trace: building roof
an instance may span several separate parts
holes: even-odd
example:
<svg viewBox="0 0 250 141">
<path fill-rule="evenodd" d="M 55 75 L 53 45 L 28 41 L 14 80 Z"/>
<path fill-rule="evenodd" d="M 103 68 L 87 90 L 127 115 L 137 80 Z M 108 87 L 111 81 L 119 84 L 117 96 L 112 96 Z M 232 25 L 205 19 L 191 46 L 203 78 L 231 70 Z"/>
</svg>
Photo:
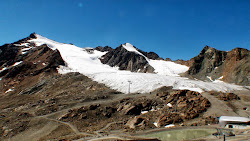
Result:
<svg viewBox="0 0 250 141">
<path fill-rule="evenodd" d="M 229 121 L 242 122 L 250 122 L 250 118 L 243 117 L 229 116 L 221 116 L 219 119 L 219 121 Z"/>
<path fill-rule="evenodd" d="M 219 118 L 219 122 L 221 126 L 224 126 L 228 123 L 245 123 L 250 122 L 250 118 L 243 117 L 229 116 L 222 116 Z"/>
</svg>

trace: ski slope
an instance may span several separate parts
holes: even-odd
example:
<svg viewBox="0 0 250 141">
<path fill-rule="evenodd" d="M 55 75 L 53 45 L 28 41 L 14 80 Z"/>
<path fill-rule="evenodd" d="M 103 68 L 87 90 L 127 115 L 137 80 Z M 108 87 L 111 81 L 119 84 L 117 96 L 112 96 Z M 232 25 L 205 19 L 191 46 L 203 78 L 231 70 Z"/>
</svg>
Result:
<svg viewBox="0 0 250 141">
<path fill-rule="evenodd" d="M 62 74 L 70 72 L 78 72 L 83 74 L 95 81 L 102 83 L 111 88 L 119 91 L 124 93 L 128 93 L 129 80 L 131 81 L 130 90 L 131 93 L 141 93 L 150 92 L 154 90 L 163 86 L 173 86 L 174 89 L 186 89 L 195 91 L 200 92 L 213 90 L 218 91 L 228 92 L 232 90 L 239 90 L 243 89 L 243 87 L 236 85 L 226 83 L 222 82 L 217 83 L 215 82 L 205 82 L 197 80 L 191 80 L 187 78 L 178 76 L 179 73 L 182 73 L 188 70 L 188 67 L 171 62 L 167 61 L 159 60 L 153 60 L 146 58 L 151 66 L 155 68 L 155 74 L 151 73 L 139 73 L 121 70 L 115 67 L 111 67 L 100 62 L 99 58 L 106 53 L 95 50 L 92 52 L 88 52 L 86 48 L 81 48 L 73 45 L 61 43 L 48 39 L 40 35 L 36 34 L 37 38 L 28 41 L 33 42 L 38 46 L 43 44 L 47 44 L 50 48 L 54 49 L 58 49 L 63 59 L 67 65 L 66 67 L 62 66 L 57 70 Z M 123 47 L 130 51 L 135 52 L 141 55 L 143 55 L 135 49 L 131 44 L 127 43 Z"/>
</svg>

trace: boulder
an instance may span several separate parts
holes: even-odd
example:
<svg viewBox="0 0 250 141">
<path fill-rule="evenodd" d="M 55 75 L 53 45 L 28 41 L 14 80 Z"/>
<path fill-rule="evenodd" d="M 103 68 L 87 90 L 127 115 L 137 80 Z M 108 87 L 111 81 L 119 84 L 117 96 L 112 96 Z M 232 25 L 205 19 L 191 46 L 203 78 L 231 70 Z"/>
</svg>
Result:
<svg viewBox="0 0 250 141">
<path fill-rule="evenodd" d="M 129 119 L 125 126 L 130 127 L 128 128 L 135 129 L 137 127 L 142 127 L 140 128 L 145 127 L 146 121 L 146 119 L 141 117 L 132 117 L 134 118 L 130 118 L 130 121 Z"/>
<path fill-rule="evenodd" d="M 171 124 L 179 123 L 183 121 L 183 120 L 180 115 L 181 114 L 175 113 L 166 113 L 162 115 L 158 118 L 157 124 L 159 127 L 164 126 Z"/>
<path fill-rule="evenodd" d="M 125 112 L 125 115 L 139 115 L 141 112 L 141 108 L 138 106 L 133 106 L 129 107 Z"/>
</svg>

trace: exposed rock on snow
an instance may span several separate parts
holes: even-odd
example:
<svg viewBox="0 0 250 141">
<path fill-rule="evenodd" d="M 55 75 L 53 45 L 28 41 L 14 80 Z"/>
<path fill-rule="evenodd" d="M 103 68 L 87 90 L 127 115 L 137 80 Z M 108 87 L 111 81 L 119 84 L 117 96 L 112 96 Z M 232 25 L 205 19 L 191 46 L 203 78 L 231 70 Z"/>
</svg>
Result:
<svg viewBox="0 0 250 141">
<path fill-rule="evenodd" d="M 127 43 L 124 46 L 124 44 L 115 49 L 110 51 L 103 56 L 100 59 L 103 64 L 107 64 L 112 67 L 119 67 L 120 70 L 128 70 L 134 72 L 151 72 L 151 73 L 155 70 L 149 64 L 147 60 L 144 55 L 135 49 L 131 44 Z"/>
</svg>

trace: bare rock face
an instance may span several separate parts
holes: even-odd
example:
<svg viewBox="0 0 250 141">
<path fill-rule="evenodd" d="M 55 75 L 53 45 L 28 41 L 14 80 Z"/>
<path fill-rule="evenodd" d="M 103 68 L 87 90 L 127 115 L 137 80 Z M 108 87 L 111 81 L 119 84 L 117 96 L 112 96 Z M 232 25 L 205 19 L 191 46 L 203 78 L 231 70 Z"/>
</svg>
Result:
<svg viewBox="0 0 250 141">
<path fill-rule="evenodd" d="M 139 49 L 137 50 L 140 52 L 145 56 L 150 59 L 157 60 L 164 60 L 158 56 L 159 55 L 153 52 L 146 52 Z"/>
<path fill-rule="evenodd" d="M 5 91 L 11 87 L 16 87 L 14 86 L 18 85 L 22 87 L 26 87 L 24 85 L 29 84 L 27 85 L 32 85 L 32 82 L 36 83 L 38 81 L 40 73 L 41 74 L 46 74 L 57 73 L 57 68 L 61 65 L 65 65 L 64 61 L 61 56 L 59 51 L 57 50 L 53 50 L 46 45 L 46 44 L 39 46 L 37 46 L 33 43 L 28 42 L 29 39 L 36 38 L 35 35 L 36 34 L 32 34 L 28 37 L 11 44 L 6 44 L 0 47 L 1 52 L 0 53 L 0 76 L 2 79 L 1 83 L 2 83 L 6 84 L 1 86 L 3 87 L 0 89 Z M 21 44 L 26 42 L 26 45 Z"/>
<path fill-rule="evenodd" d="M 226 54 L 228 54 L 224 51 L 219 51 L 215 49 L 208 46 L 205 46 L 204 48 L 198 56 L 194 57 L 194 63 L 193 63 L 188 71 L 189 74 L 194 75 L 200 73 L 210 73 L 217 67 L 221 65 L 222 65 L 222 60 L 223 62 L 226 58 Z"/>
<path fill-rule="evenodd" d="M 216 80 L 221 80 L 226 82 L 233 83 L 241 85 L 249 85 L 249 79 L 250 75 L 249 73 L 250 67 L 249 69 L 250 64 L 249 59 L 250 61 L 249 54 L 249 50 L 241 48 L 236 48 L 229 52 L 221 51 L 215 49 L 208 46 L 205 46 L 204 48 L 199 55 L 190 60 L 194 59 L 191 65 L 189 70 L 186 72 L 186 76 L 191 76 L 189 77 L 197 78 L 203 80 L 212 81 L 209 79 Z"/>
<path fill-rule="evenodd" d="M 114 50 L 112 48 L 108 46 L 103 47 L 101 46 L 97 46 L 99 47 L 94 48 L 99 51 L 104 52 L 109 51 L 107 52 Z"/>
<path fill-rule="evenodd" d="M 120 70 L 129 70 L 133 72 L 148 72 L 153 73 L 154 69 L 153 67 L 149 65 L 148 61 L 143 56 L 138 54 L 134 52 L 130 52 L 128 51 L 120 45 L 119 47 L 113 50 L 112 50 L 107 53 L 100 59 L 103 64 L 107 64 L 111 66 L 111 67 L 115 67 L 115 66 L 119 67 Z M 152 53 L 149 53 L 153 56 L 155 56 L 151 54 Z"/>
<path fill-rule="evenodd" d="M 189 68 L 194 62 L 194 58 L 193 58 L 189 60 L 185 60 L 179 59 L 174 61 L 175 63 L 188 66 Z"/>
<path fill-rule="evenodd" d="M 223 69 L 222 76 L 224 76 L 222 80 L 223 80 L 230 83 L 234 83 L 242 85 L 250 85 L 250 79 L 249 81 L 250 76 L 250 72 L 249 74 L 250 68 L 250 51 L 246 49 L 240 48 L 236 48 L 231 51 L 227 53 L 227 57 L 225 61 L 222 66 Z"/>
</svg>

